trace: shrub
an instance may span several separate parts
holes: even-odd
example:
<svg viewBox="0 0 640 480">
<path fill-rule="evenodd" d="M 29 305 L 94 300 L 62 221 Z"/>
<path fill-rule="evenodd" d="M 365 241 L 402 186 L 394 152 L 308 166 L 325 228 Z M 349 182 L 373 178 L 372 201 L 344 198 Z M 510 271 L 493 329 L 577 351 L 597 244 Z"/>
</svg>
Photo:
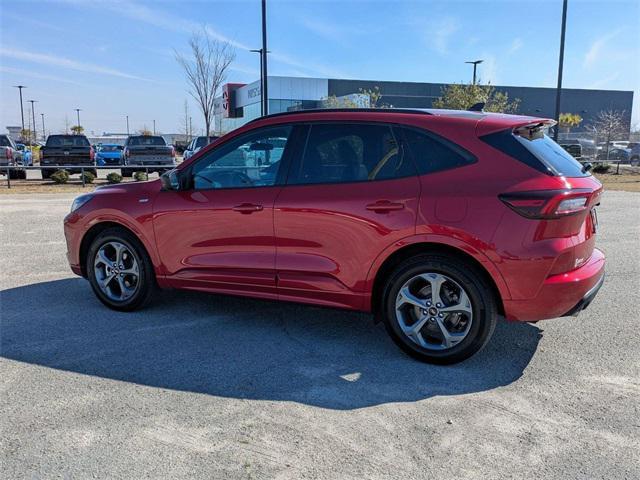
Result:
<svg viewBox="0 0 640 480">
<path fill-rule="evenodd" d="M 138 171 L 134 173 L 133 176 L 136 181 L 147 181 L 148 179 L 148 175 L 146 172 Z"/>
<path fill-rule="evenodd" d="M 112 184 L 116 184 L 121 182 L 123 177 L 119 174 L 115 172 L 111 172 L 113 173 L 109 173 L 106 177 L 108 183 Z"/>
<path fill-rule="evenodd" d="M 596 165 L 595 165 L 592 170 L 595 173 L 606 173 L 610 170 L 611 166 L 609 164 L 605 163 L 601 163 Z"/>
<path fill-rule="evenodd" d="M 93 183 L 96 177 L 95 176 L 92 172 L 86 171 L 81 175 L 83 175 L 85 184 L 86 183 Z"/>
<path fill-rule="evenodd" d="M 69 173 L 65 170 L 57 170 L 57 171 L 53 173 L 50 177 L 55 183 L 60 184 L 64 184 L 68 182 L 69 178 Z"/>
</svg>

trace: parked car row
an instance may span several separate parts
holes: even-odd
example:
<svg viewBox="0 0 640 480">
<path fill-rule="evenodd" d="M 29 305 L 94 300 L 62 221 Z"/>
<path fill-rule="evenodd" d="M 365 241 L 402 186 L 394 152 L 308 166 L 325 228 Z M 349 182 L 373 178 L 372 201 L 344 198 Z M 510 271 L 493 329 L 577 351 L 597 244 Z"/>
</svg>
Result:
<svg viewBox="0 0 640 480">
<path fill-rule="evenodd" d="M 0 135 L 0 167 L 9 167 L 30 166 L 33 162 L 32 153 L 26 148 L 24 144 L 16 144 L 10 136 L 6 135 Z M 26 171 L 23 169 L 11 169 L 9 175 L 11 179 L 22 179 L 26 178 Z"/>
</svg>

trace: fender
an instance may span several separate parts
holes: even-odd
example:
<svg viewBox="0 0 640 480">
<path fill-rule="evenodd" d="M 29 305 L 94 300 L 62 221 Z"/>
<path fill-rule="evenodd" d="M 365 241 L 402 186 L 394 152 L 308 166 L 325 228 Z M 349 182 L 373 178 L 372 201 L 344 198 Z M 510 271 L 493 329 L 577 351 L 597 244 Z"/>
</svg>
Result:
<svg viewBox="0 0 640 480">
<path fill-rule="evenodd" d="M 511 295 L 504 278 L 494 263 L 483 252 L 466 241 L 460 238 L 460 231 L 453 235 L 443 235 L 434 233 L 422 234 L 416 234 L 395 242 L 387 247 L 378 256 L 372 264 L 368 272 L 365 286 L 368 298 L 364 301 L 370 303 L 375 279 L 382 265 L 392 254 L 401 249 L 408 246 L 421 243 L 428 243 L 444 245 L 461 251 L 471 256 L 482 265 L 494 281 L 503 300 L 511 299 Z"/>
</svg>

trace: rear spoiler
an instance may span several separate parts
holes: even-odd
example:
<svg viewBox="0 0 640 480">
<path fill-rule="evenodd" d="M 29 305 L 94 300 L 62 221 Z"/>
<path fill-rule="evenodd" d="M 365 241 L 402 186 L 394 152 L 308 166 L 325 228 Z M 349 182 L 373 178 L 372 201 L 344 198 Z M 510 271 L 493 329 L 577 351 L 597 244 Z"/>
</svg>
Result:
<svg viewBox="0 0 640 480">
<path fill-rule="evenodd" d="M 512 130 L 513 132 L 526 138 L 533 138 L 541 133 L 543 130 L 554 126 L 557 122 L 552 119 L 496 114 L 498 115 L 488 115 L 477 123 L 476 129 L 476 133 L 479 137 L 505 130 Z"/>
</svg>

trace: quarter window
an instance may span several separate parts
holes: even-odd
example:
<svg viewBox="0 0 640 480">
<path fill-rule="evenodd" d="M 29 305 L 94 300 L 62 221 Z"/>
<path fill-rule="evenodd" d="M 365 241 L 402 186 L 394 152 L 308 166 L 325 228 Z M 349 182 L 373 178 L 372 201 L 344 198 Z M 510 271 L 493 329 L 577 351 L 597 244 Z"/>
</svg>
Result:
<svg viewBox="0 0 640 480">
<path fill-rule="evenodd" d="M 286 126 L 262 129 L 242 135 L 238 138 L 230 141 L 210 152 L 195 164 L 192 170 L 193 185 L 195 189 L 244 188 L 271 186 L 275 184 L 277 175 L 286 146 L 291 133 L 291 127 Z"/>
<path fill-rule="evenodd" d="M 420 174 L 425 174 L 459 167 L 475 163 L 475 157 L 468 152 L 457 145 L 441 137 L 428 133 L 409 128 L 398 128 L 397 131 L 401 131 L 405 143 L 412 155 L 416 166 Z"/>
<path fill-rule="evenodd" d="M 389 126 L 379 125 L 347 124 L 317 124 L 310 127 L 305 149 L 300 162 L 294 165 L 288 179 L 289 184 L 343 183 L 381 180 L 405 177 L 415 174 L 415 169 L 409 158 L 404 155 Z"/>
</svg>

